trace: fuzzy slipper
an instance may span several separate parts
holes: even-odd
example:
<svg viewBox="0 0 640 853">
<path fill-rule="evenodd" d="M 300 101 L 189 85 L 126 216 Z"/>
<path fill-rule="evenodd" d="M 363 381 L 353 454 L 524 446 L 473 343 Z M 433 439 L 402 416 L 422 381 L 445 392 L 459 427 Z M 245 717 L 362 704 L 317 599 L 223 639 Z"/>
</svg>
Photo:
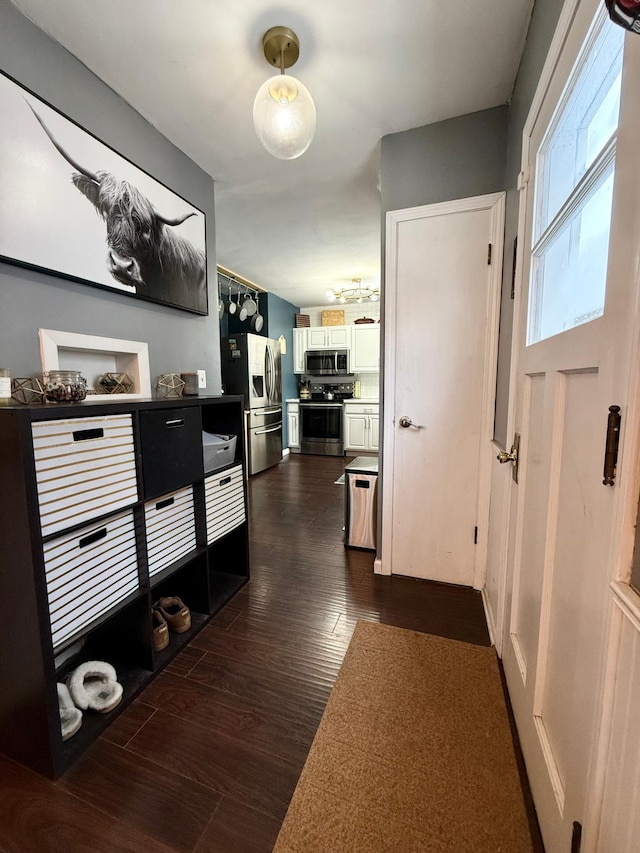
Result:
<svg viewBox="0 0 640 853">
<path fill-rule="evenodd" d="M 117 706 L 121 700 L 123 692 L 123 687 L 117 680 L 116 672 L 112 665 L 106 662 L 96 661 L 89 661 L 80 665 L 67 679 L 67 685 L 72 698 L 76 706 L 83 710 L 91 709 L 103 713 L 107 713 Z"/>
<path fill-rule="evenodd" d="M 63 683 L 57 683 L 57 689 L 62 738 L 65 741 L 74 735 L 80 729 L 82 722 L 82 711 L 75 706 L 67 686 Z"/>
</svg>

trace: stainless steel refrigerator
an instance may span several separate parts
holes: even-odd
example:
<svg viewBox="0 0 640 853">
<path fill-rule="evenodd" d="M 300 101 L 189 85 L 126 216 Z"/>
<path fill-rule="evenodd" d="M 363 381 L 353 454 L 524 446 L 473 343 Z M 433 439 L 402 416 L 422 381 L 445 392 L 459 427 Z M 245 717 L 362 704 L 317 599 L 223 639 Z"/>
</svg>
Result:
<svg viewBox="0 0 640 853">
<path fill-rule="evenodd" d="M 282 457 L 282 409 L 281 354 L 279 341 L 248 333 L 240 333 L 223 339 L 221 344 L 222 378 L 225 393 L 244 395 L 246 445 L 248 452 L 248 474 L 253 475 L 281 461 Z"/>
</svg>

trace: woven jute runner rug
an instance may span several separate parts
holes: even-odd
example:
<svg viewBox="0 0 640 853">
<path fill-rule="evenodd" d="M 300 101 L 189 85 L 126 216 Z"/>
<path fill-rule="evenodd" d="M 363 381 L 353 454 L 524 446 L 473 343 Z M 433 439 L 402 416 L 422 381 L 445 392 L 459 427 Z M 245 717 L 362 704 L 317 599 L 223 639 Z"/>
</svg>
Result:
<svg viewBox="0 0 640 853">
<path fill-rule="evenodd" d="M 276 843 L 273 853 L 414 853 L 530 853 L 532 846 L 495 650 L 412 631 L 360 621 L 354 633 Z"/>
</svg>

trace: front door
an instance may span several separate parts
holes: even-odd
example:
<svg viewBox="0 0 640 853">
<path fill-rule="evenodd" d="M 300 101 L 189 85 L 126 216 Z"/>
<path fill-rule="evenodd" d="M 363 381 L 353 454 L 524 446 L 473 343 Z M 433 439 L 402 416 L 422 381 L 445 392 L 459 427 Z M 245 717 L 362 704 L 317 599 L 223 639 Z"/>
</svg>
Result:
<svg viewBox="0 0 640 853">
<path fill-rule="evenodd" d="M 505 673 L 546 849 L 551 853 L 576 849 L 582 833 L 582 851 L 615 849 L 598 845 L 599 774 L 607 741 L 602 726 L 612 600 L 610 585 L 619 570 L 625 469 L 620 458 L 613 487 L 603 483 L 608 416 L 612 405 L 621 407 L 623 437 L 630 399 L 630 356 L 637 286 L 633 276 L 636 236 L 629 230 L 638 214 L 637 187 L 620 179 L 637 171 L 637 90 L 632 93 L 629 114 L 619 113 L 624 35 L 591 0 L 575 1 L 572 16 L 564 16 L 565 32 L 556 37 L 543 79 L 547 90 L 536 101 L 527 126 L 523 165 L 524 188 L 520 224 L 522 291 L 519 297 L 515 432 L 520 433 L 519 484 L 513 487 L 512 534 L 512 591 L 510 621 L 504 643 Z M 636 164 L 632 171 L 625 167 L 626 157 Z"/>
<path fill-rule="evenodd" d="M 472 586 L 485 540 L 489 480 L 481 462 L 481 448 L 491 440 L 499 291 L 501 275 L 504 193 L 388 213 L 387 218 L 385 297 L 385 355 L 383 493 L 381 571 Z"/>
</svg>

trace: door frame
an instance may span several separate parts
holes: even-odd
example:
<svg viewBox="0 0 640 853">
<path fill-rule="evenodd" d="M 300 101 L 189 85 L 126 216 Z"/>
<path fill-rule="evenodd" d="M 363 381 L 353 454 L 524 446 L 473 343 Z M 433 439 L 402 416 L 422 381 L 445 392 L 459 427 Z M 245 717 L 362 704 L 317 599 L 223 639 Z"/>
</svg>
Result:
<svg viewBox="0 0 640 853">
<path fill-rule="evenodd" d="M 398 251 L 398 230 L 402 223 L 417 219 L 484 210 L 491 210 L 491 237 L 492 251 L 489 278 L 486 343 L 484 360 L 480 444 L 478 464 L 478 536 L 475 556 L 473 588 L 482 589 L 485 581 L 491 477 L 491 460 L 484 451 L 493 441 L 500 304 L 502 281 L 506 192 L 500 192 L 392 211 L 386 213 L 384 303 L 384 362 L 383 380 L 384 396 L 387 401 L 394 401 L 396 385 L 395 359 L 388 356 L 393 352 L 400 336 L 398 328 L 399 319 L 396 309 Z M 395 468 L 395 422 L 394 405 L 383 405 L 383 429 L 381 479 L 381 539 L 379 555 L 374 564 L 374 573 L 388 575 L 393 574 L 391 563 L 393 527 L 393 487 Z"/>
</svg>

